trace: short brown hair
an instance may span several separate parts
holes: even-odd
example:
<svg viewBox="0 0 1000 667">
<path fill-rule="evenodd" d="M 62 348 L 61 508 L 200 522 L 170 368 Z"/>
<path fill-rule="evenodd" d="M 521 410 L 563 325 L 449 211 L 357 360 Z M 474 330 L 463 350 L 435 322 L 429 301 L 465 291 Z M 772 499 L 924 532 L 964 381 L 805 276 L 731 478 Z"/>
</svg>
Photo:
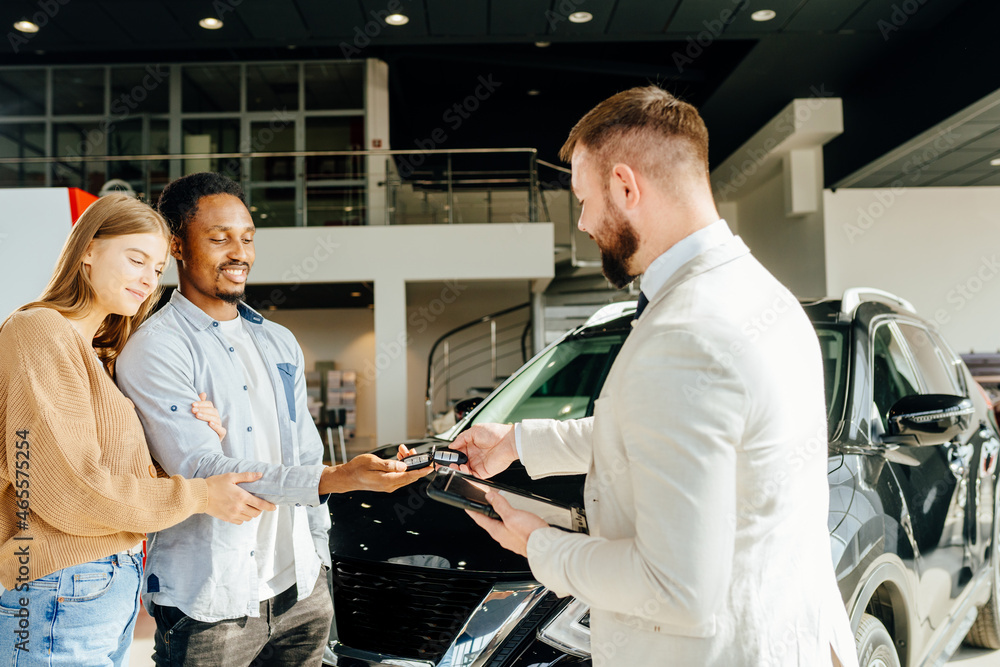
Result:
<svg viewBox="0 0 1000 667">
<path fill-rule="evenodd" d="M 706 126 L 695 107 L 681 100 L 659 87 L 653 85 L 629 89 L 604 100 L 590 111 L 574 126 L 559 153 L 561 159 L 570 163 L 575 147 L 580 146 L 595 154 L 603 178 L 615 163 L 623 162 L 644 170 L 653 178 L 658 178 L 674 168 L 679 167 L 708 175 L 708 134 Z"/>
</svg>

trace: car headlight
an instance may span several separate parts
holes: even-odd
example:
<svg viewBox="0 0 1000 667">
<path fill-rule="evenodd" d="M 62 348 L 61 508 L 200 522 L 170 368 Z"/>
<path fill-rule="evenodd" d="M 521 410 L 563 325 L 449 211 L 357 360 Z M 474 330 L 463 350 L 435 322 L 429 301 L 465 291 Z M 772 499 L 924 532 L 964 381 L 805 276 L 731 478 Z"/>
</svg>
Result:
<svg viewBox="0 0 1000 667">
<path fill-rule="evenodd" d="M 578 600 L 573 600 L 565 608 L 538 631 L 537 635 L 539 640 L 574 657 L 587 658 L 591 656 L 591 640 L 589 607 Z"/>
</svg>

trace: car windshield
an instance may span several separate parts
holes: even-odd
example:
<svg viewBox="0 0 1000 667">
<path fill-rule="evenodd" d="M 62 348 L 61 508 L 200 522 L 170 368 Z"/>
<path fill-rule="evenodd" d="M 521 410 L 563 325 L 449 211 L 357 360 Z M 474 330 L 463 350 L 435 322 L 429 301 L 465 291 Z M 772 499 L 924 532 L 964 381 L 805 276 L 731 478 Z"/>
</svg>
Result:
<svg viewBox="0 0 1000 667">
<path fill-rule="evenodd" d="M 549 349 L 525 368 L 475 414 L 471 423 L 513 423 L 532 418 L 553 418 L 561 420 L 581 418 L 592 415 L 594 402 L 599 394 L 611 365 L 628 333 L 623 331 L 615 334 L 587 337 L 571 338 Z"/>
<path fill-rule="evenodd" d="M 563 420 L 592 416 L 594 402 L 599 395 L 609 370 L 627 335 L 627 330 L 610 333 L 570 338 L 550 348 L 524 368 L 506 385 L 472 414 L 470 422 L 460 422 L 455 428 L 439 436 L 450 440 L 471 423 L 515 423 L 524 419 L 551 418 Z M 842 326 L 815 324 L 823 360 L 828 421 L 832 433 L 841 418 L 845 398 L 847 378 L 847 329 Z"/>
</svg>

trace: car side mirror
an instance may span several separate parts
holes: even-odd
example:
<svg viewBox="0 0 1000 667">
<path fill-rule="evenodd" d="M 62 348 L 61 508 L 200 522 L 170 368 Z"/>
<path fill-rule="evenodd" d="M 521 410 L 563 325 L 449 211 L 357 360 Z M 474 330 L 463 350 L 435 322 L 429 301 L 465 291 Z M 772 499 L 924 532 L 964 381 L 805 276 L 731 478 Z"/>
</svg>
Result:
<svg viewBox="0 0 1000 667">
<path fill-rule="evenodd" d="M 482 397 L 471 397 L 458 402 L 454 407 L 454 413 L 456 422 L 460 421 L 485 399 Z"/>
<path fill-rule="evenodd" d="M 888 414 L 888 433 L 883 438 L 883 442 L 902 445 L 917 446 L 932 446 L 946 443 L 968 428 L 975 411 L 974 403 L 967 397 L 939 394 L 918 394 L 902 398 L 891 407 Z"/>
</svg>

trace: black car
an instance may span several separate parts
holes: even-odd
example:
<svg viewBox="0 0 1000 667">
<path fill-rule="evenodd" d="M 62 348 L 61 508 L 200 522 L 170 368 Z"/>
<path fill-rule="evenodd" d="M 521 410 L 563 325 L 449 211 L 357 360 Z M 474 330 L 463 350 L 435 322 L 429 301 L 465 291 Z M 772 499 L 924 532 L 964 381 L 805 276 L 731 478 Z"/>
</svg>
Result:
<svg viewBox="0 0 1000 667">
<path fill-rule="evenodd" d="M 829 424 L 830 540 L 838 581 L 852 623 L 861 666 L 939 664 L 947 659 L 963 639 L 977 646 L 1000 648 L 1000 559 L 992 553 L 998 530 L 997 458 L 1000 442 L 993 410 L 965 366 L 931 324 L 920 318 L 909 303 L 878 290 L 850 290 L 841 298 L 802 303 L 816 330 L 824 361 Z M 427 499 L 424 480 L 389 495 L 358 491 L 330 500 L 335 624 L 327 663 L 348 667 L 381 665 L 518 667 L 590 665 L 588 609 L 573 599 L 559 598 L 532 579 L 526 560 L 498 546 L 462 512 Z M 573 419 L 590 415 L 611 365 L 631 329 L 632 304 L 614 304 L 537 355 L 450 431 L 414 445 L 419 450 L 449 441 L 473 423 L 512 423 L 527 418 Z M 533 482 L 518 463 L 494 479 L 499 482 L 582 507 L 583 476 L 552 477 Z M 385 457 L 395 456 L 394 444 L 377 451 Z"/>
</svg>

